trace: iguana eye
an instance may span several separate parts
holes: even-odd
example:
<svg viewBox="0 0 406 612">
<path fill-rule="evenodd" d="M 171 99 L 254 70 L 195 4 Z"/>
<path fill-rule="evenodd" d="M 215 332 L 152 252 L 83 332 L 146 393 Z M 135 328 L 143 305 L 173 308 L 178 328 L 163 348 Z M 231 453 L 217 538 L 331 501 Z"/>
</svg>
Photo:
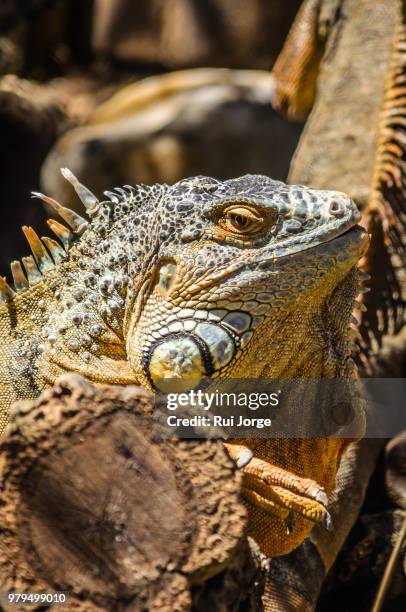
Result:
<svg viewBox="0 0 406 612">
<path fill-rule="evenodd" d="M 232 207 L 225 211 L 220 223 L 223 229 L 234 234 L 243 235 L 251 235 L 259 232 L 265 227 L 265 219 L 256 211 L 247 207 Z"/>
</svg>

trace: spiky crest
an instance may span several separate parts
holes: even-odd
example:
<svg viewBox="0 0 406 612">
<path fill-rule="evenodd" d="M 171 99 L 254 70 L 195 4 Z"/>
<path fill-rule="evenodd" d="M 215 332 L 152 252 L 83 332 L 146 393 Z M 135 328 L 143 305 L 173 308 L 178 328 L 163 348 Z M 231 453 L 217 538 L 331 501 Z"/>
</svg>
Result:
<svg viewBox="0 0 406 612">
<path fill-rule="evenodd" d="M 76 176 L 67 168 L 62 168 L 61 172 L 64 178 L 70 182 L 74 188 L 78 196 L 84 205 L 87 212 L 91 217 L 97 210 L 99 205 L 99 201 L 97 198 L 90 190 L 80 183 Z"/>
<path fill-rule="evenodd" d="M 72 210 L 67 208 L 63 206 L 54 199 L 41 193 L 37 192 L 32 192 L 32 197 L 39 198 L 54 209 L 59 215 L 70 227 L 76 234 L 81 234 L 88 225 L 88 221 Z"/>
<path fill-rule="evenodd" d="M 18 261 L 13 261 L 10 266 L 14 285 L 14 292 L 4 279 L 0 278 L 0 304 L 12 298 L 17 293 L 25 290 L 42 279 L 44 275 L 65 259 L 69 248 L 73 241 L 74 235 L 81 235 L 88 225 L 88 221 L 75 212 L 63 206 L 52 198 L 41 193 L 33 192 L 32 196 L 38 198 L 53 208 L 64 221 L 69 225 L 73 232 L 64 225 L 53 219 L 48 219 L 47 223 L 63 245 L 49 237 L 39 237 L 32 227 L 24 226 L 22 228 L 33 254 L 22 258 L 22 263 Z M 62 174 L 73 186 L 87 209 L 92 208 L 93 211 L 100 201 L 86 188 L 82 185 L 70 171 L 63 169 Z"/>
<path fill-rule="evenodd" d="M 70 247 L 73 243 L 75 236 L 80 236 L 89 225 L 89 221 L 74 211 L 64 206 L 51 197 L 38 192 L 32 192 L 32 197 L 37 198 L 52 208 L 66 223 L 68 227 L 54 219 L 48 219 L 47 223 L 60 242 L 47 236 L 40 238 L 33 228 L 26 226 L 22 228 L 33 254 L 22 258 L 22 262 L 14 261 L 10 264 L 13 281 L 14 291 L 7 283 L 5 279 L 0 279 L 0 304 L 10 299 L 17 293 L 26 290 L 32 285 L 38 283 L 49 271 L 66 259 Z M 153 192 L 153 187 L 142 185 L 135 187 L 128 185 L 117 187 L 112 191 L 104 191 L 108 201 L 99 201 L 95 195 L 77 179 L 69 169 L 62 167 L 61 172 L 65 179 L 71 183 L 84 206 L 88 216 L 92 218 L 100 216 L 99 231 L 106 224 L 110 216 L 110 207 L 123 206 L 127 204 L 129 200 L 133 203 L 139 203 L 149 194 Z M 109 207 L 109 215 L 105 210 Z"/>
</svg>

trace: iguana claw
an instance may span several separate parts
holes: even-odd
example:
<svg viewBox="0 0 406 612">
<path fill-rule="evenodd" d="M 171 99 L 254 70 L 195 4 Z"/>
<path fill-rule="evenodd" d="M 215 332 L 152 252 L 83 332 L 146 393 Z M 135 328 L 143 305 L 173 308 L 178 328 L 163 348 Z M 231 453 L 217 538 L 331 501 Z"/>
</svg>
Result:
<svg viewBox="0 0 406 612">
<path fill-rule="evenodd" d="M 287 534 L 290 535 L 293 531 L 295 526 L 296 520 L 296 516 L 294 512 L 292 511 L 291 510 L 285 520 L 287 529 Z"/>
<path fill-rule="evenodd" d="M 328 531 L 332 531 L 333 527 L 333 524 L 332 519 L 330 513 L 326 510 L 325 514 L 324 515 L 322 523 L 321 523 L 323 528 L 324 528 Z"/>
<path fill-rule="evenodd" d="M 224 443 L 224 446 L 227 452 L 238 468 L 241 469 L 247 465 L 250 462 L 254 455 L 252 450 L 246 446 L 238 444 L 232 443 Z"/>
<path fill-rule="evenodd" d="M 241 452 L 241 453 L 239 457 L 236 462 L 237 468 L 241 469 L 247 465 L 251 460 L 253 457 L 253 453 L 250 449 L 246 449 Z"/>
</svg>

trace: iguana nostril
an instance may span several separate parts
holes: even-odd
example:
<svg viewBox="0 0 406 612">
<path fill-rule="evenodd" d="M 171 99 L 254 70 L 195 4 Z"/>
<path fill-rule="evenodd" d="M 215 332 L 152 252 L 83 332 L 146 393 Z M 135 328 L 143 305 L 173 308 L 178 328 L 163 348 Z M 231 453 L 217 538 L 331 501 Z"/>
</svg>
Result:
<svg viewBox="0 0 406 612">
<path fill-rule="evenodd" d="M 334 200 L 330 203 L 329 208 L 329 213 L 334 216 L 339 217 L 343 216 L 345 212 L 346 207 L 344 202 L 336 200 Z"/>
</svg>

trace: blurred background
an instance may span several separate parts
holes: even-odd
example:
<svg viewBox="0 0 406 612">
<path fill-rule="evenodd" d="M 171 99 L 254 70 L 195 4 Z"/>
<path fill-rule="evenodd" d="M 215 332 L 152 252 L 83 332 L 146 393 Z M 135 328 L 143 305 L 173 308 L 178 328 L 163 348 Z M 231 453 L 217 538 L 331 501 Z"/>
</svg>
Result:
<svg viewBox="0 0 406 612">
<path fill-rule="evenodd" d="M 67 166 L 100 197 L 104 190 L 123 184 L 165 182 L 172 183 L 187 175 L 204 174 L 225 178 L 256 171 L 284 180 L 302 126 L 288 121 L 273 111 L 270 103 L 271 83 L 270 71 L 300 4 L 299 0 L 16 0 L 2 0 L 0 4 L 0 176 L 2 217 L 0 227 L 0 274 L 8 274 L 9 261 L 27 253 L 27 247 L 19 226 L 32 225 L 44 234 L 46 214 L 37 200 L 30 200 L 30 190 L 42 190 L 70 206 L 79 206 L 61 176 L 58 168 Z"/>
</svg>

